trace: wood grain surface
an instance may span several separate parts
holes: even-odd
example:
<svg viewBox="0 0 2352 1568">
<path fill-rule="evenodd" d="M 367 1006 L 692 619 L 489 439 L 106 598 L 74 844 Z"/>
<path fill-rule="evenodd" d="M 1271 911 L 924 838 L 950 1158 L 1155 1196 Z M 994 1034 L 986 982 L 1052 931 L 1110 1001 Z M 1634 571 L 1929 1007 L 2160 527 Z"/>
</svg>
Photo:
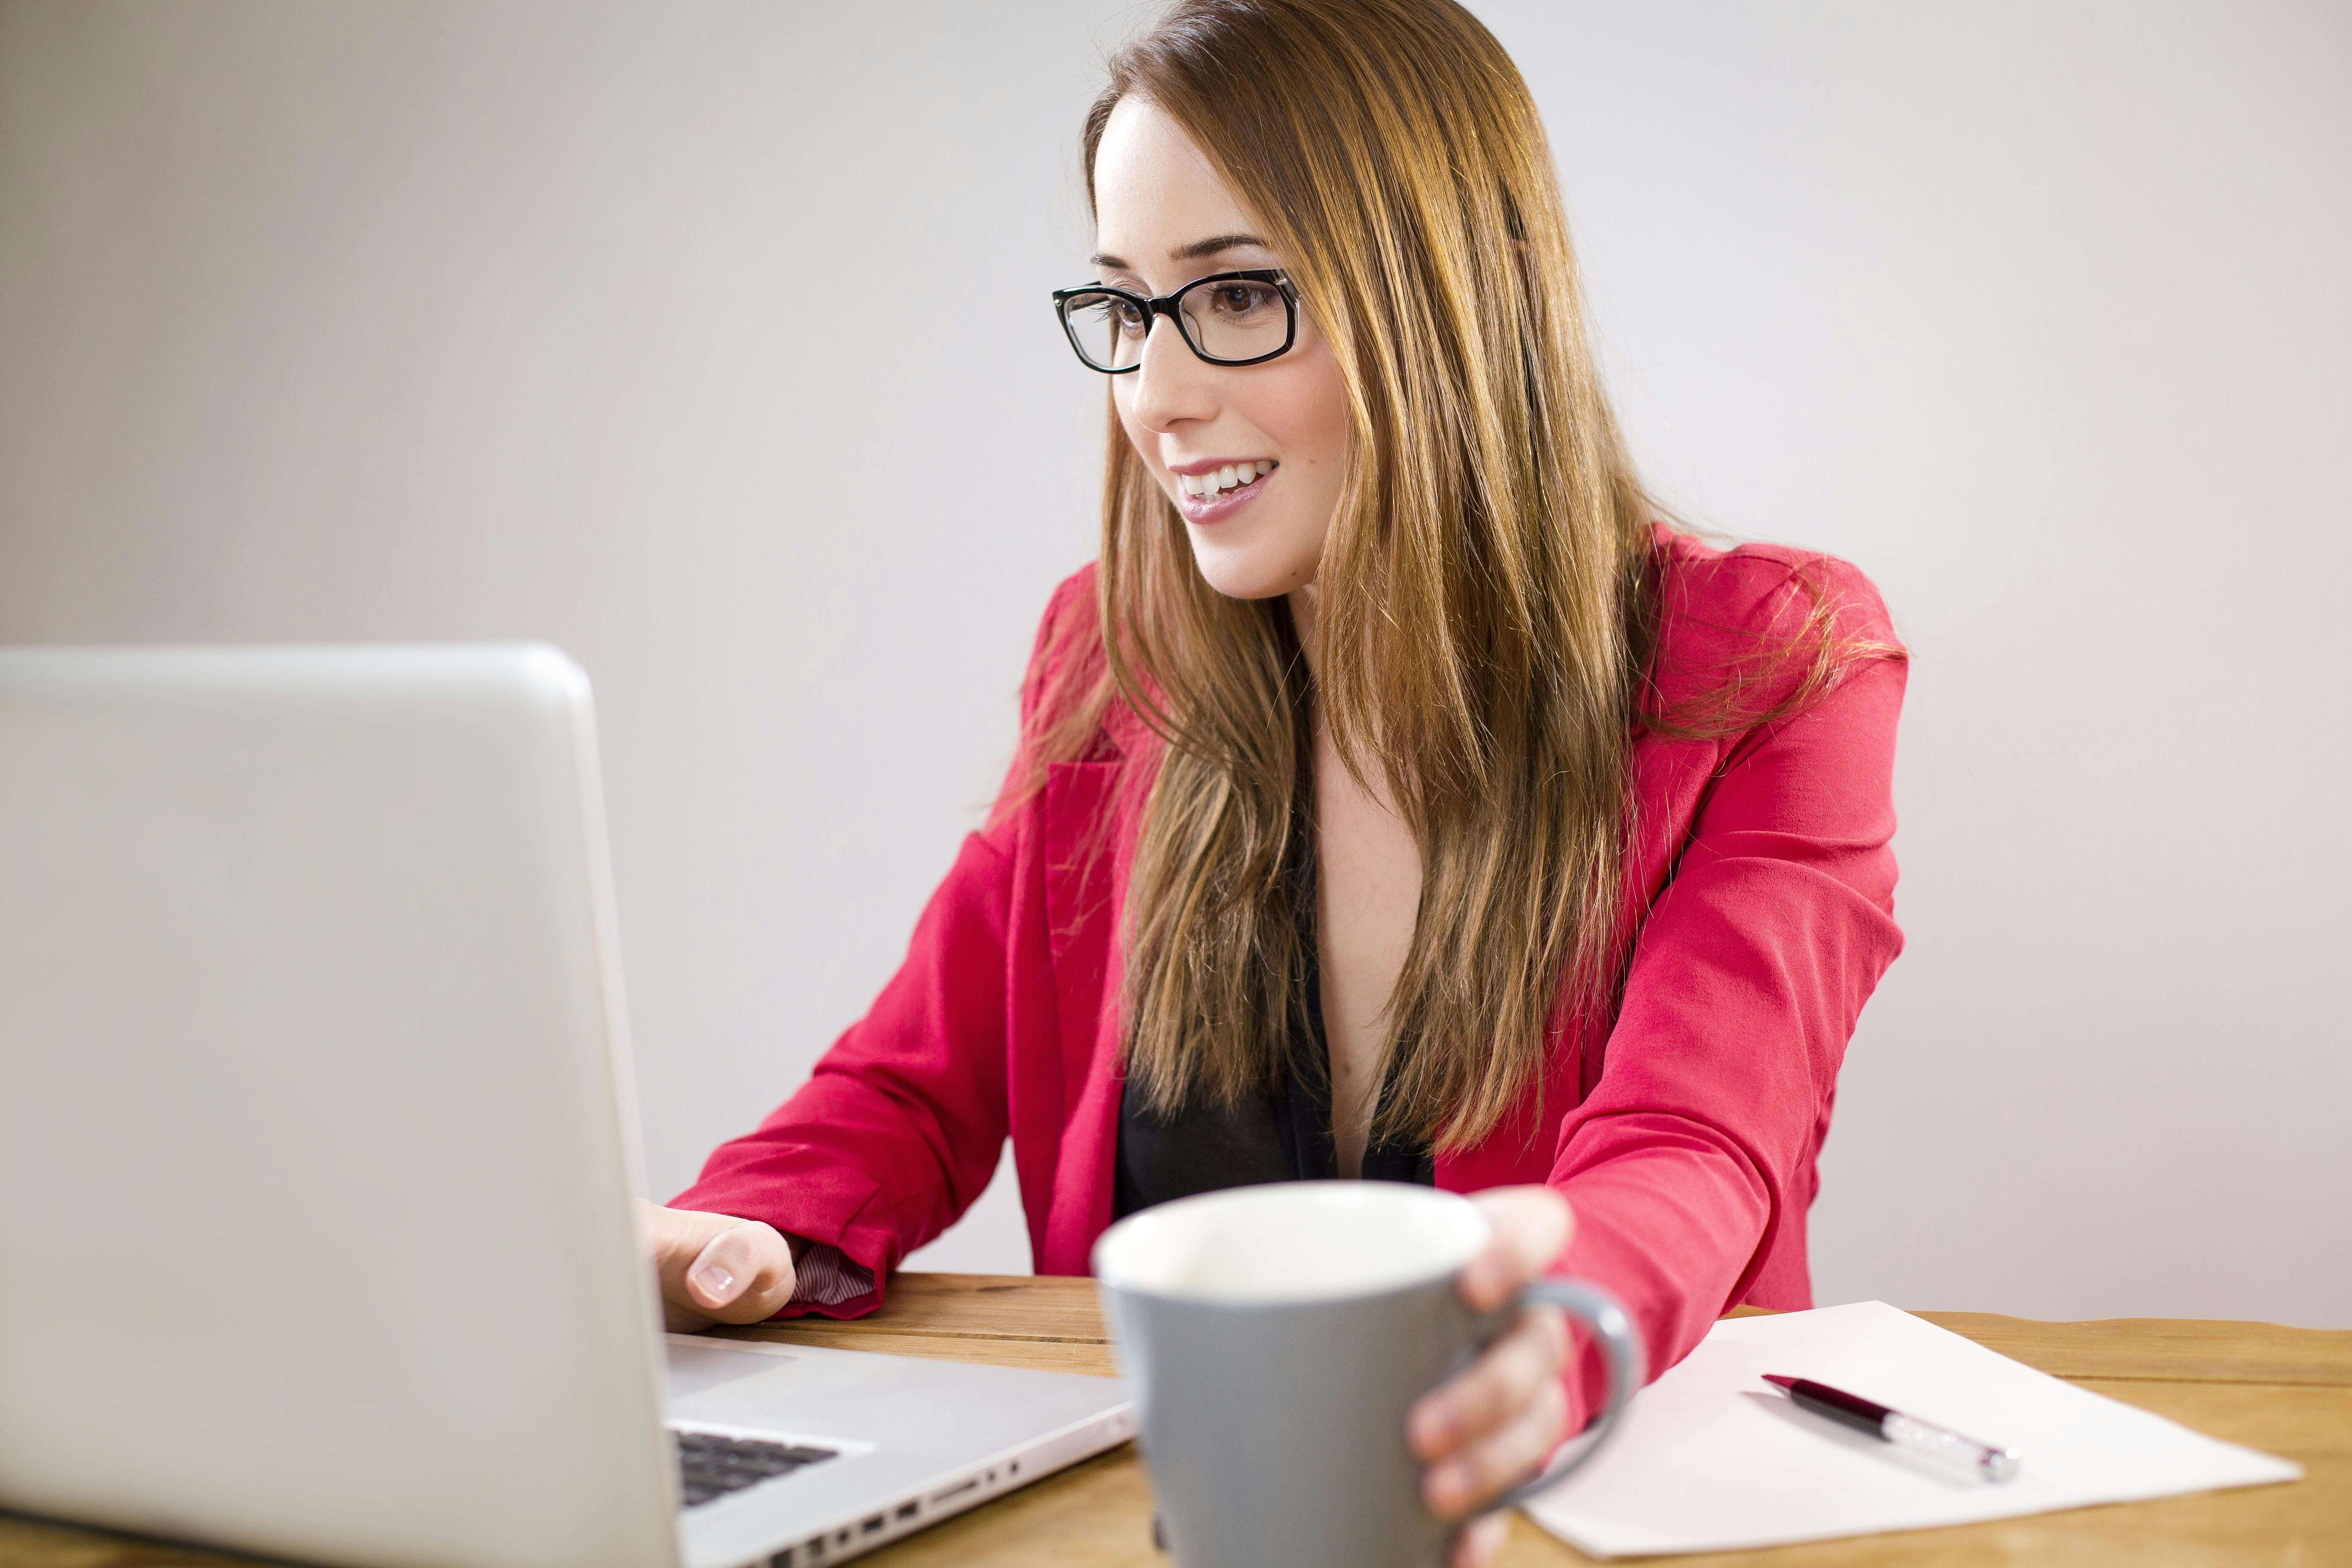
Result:
<svg viewBox="0 0 2352 1568">
<path fill-rule="evenodd" d="M 2298 1460 L 2309 1473 L 2304 1481 L 1957 1527 L 1674 1560 L 1689 1567 L 1991 1568 L 1995 1565 L 2147 1563 L 2179 1568 L 2314 1568 L 2352 1562 L 2352 1333 L 2254 1323 L 2130 1319 L 2065 1324 L 1974 1313 L 1922 1312 L 1918 1315 L 2017 1360 L 2214 1436 Z M 1091 1280 L 915 1273 L 894 1279 L 883 1311 L 857 1322 L 803 1321 L 718 1331 L 729 1336 L 1109 1375 L 1114 1367 Z M 996 1568 L 1044 1563 L 1082 1568 L 1167 1568 L 1150 1542 L 1150 1488 L 1132 1446 L 1127 1446 L 858 1560 L 879 1568 Z M 0 1568 L 143 1568 L 257 1561 L 0 1513 Z M 1586 1559 L 1518 1517 L 1502 1560 L 1506 1568 L 1553 1568 Z"/>
</svg>

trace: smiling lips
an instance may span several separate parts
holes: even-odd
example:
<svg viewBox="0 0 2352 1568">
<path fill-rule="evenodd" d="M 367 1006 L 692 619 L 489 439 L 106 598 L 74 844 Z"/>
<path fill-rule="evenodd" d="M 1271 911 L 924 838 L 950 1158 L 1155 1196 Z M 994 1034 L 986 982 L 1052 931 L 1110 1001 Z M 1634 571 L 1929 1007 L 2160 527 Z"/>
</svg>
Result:
<svg viewBox="0 0 2352 1568">
<path fill-rule="evenodd" d="M 1226 465 L 1213 470 L 1193 474 L 1180 473 L 1175 476 L 1186 495 L 1203 500 L 1213 499 L 1223 491 L 1234 489 L 1273 471 L 1276 465 L 1269 459 Z"/>
<path fill-rule="evenodd" d="M 1203 523 L 1216 521 L 1248 504 L 1278 465 L 1270 459 L 1227 464 L 1196 473 L 1175 472 L 1180 510 L 1188 522 Z"/>
</svg>

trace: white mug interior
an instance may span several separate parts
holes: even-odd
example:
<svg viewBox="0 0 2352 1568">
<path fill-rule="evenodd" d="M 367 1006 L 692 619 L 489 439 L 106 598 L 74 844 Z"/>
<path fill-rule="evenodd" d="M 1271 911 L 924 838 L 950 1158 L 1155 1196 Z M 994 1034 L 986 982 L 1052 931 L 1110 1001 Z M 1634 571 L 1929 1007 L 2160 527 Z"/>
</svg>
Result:
<svg viewBox="0 0 2352 1568">
<path fill-rule="evenodd" d="M 1124 1219 L 1105 1233 L 1093 1254 L 1096 1276 L 1112 1288 L 1166 1297 L 1239 1304 L 1312 1301 L 1375 1294 L 1455 1273 L 1485 1246 L 1490 1228 L 1475 1205 L 1457 1194 L 1399 1183 L 1366 1181 L 1304 1181 L 1226 1189 L 1158 1205 Z"/>
</svg>

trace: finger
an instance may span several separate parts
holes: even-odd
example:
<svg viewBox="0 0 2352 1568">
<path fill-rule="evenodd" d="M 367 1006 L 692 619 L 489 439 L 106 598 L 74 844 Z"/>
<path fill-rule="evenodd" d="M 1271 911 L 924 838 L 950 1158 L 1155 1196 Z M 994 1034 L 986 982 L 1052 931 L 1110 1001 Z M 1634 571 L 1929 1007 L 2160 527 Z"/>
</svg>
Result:
<svg viewBox="0 0 2352 1568">
<path fill-rule="evenodd" d="M 1482 1517 L 1465 1526 L 1456 1536 L 1448 1568 L 1482 1568 L 1494 1561 L 1503 1546 L 1508 1531 L 1507 1514 L 1496 1513 Z"/>
<path fill-rule="evenodd" d="M 772 1227 L 726 1214 L 664 1208 L 649 1205 L 646 1215 L 649 1246 L 664 1300 L 687 1311 L 698 1311 L 708 1304 L 708 1296 L 690 1288 L 687 1279 L 715 1239 L 733 1230 L 749 1226 L 774 1235 Z M 736 1294 L 748 1269 L 730 1267 L 724 1282 L 713 1275 L 703 1281 L 709 1289 Z M 789 1258 L 789 1245 L 783 1254 Z"/>
<path fill-rule="evenodd" d="M 1473 1197 L 1492 1227 L 1488 1243 L 1464 1268 L 1461 1295 L 1475 1310 L 1491 1310 L 1502 1305 L 1513 1292 L 1550 1268 L 1565 1251 L 1573 1234 L 1573 1217 L 1565 1197 L 1550 1187 L 1538 1184 L 1492 1189 Z"/>
<path fill-rule="evenodd" d="M 686 1271 L 713 1237 L 740 1222 L 733 1216 L 688 1210 L 680 1210 L 647 1204 L 641 1212 L 645 1242 L 653 1264 L 667 1329 L 671 1331 L 693 1331 L 709 1326 L 713 1319 L 697 1306 L 685 1280 Z"/>
<path fill-rule="evenodd" d="M 676 1209 L 648 1205 L 643 1212 L 646 1245 L 656 1269 L 667 1284 L 682 1287 L 684 1272 L 710 1239 L 743 1221 L 736 1216 L 701 1211 Z"/>
<path fill-rule="evenodd" d="M 1495 1431 L 1523 1411 L 1541 1388 L 1557 1383 L 1570 1347 L 1564 1315 L 1556 1308 L 1541 1307 L 1528 1310 L 1468 1368 L 1417 1402 L 1408 1419 L 1408 1439 L 1416 1455 L 1428 1463 L 1444 1459 L 1466 1445 Z"/>
<path fill-rule="evenodd" d="M 772 1316 L 790 1300 L 794 1275 L 789 1246 L 778 1232 L 764 1223 L 745 1221 L 722 1231 L 707 1243 L 686 1271 L 684 1280 L 689 1306 L 722 1322 L 753 1323 Z"/>
<path fill-rule="evenodd" d="M 1425 1471 L 1423 1485 L 1424 1502 L 1442 1518 L 1454 1518 L 1492 1499 L 1507 1487 L 1530 1475 L 1565 1434 L 1567 1395 L 1556 1381 L 1548 1384 L 1516 1419 L 1452 1458 Z"/>
</svg>

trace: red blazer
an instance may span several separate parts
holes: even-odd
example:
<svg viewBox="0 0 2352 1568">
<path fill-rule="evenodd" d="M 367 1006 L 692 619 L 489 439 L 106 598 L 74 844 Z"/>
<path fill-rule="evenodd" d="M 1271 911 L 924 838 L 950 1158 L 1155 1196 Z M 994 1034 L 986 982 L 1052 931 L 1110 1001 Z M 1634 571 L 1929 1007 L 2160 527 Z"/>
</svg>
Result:
<svg viewBox="0 0 2352 1568">
<path fill-rule="evenodd" d="M 1894 919 L 1890 772 L 1906 666 L 1885 658 L 1867 662 L 1800 715 L 1719 741 L 1681 742 L 1644 732 L 1633 746 L 1637 822 L 1623 868 L 1635 942 L 1617 1016 L 1579 1037 L 1559 1031 L 1543 1091 L 1478 1147 L 1436 1161 L 1435 1184 L 1452 1191 L 1548 1181 L 1571 1200 L 1577 1232 L 1559 1268 L 1614 1291 L 1646 1337 L 1652 1375 L 1675 1363 L 1730 1306 L 1809 1307 L 1806 1221 L 1841 1059 L 1864 1000 L 1902 944 Z M 878 1281 L 873 1292 L 835 1306 L 796 1303 L 779 1315 L 859 1316 L 879 1305 L 890 1268 L 955 1221 L 988 1185 L 1010 1135 L 1038 1273 L 1087 1274 L 1091 1245 L 1110 1222 L 1120 1090 L 1118 929 L 1138 807 L 1160 745 L 1123 706 L 1114 706 L 1090 760 L 1052 765 L 1045 787 L 971 837 L 919 920 L 906 960 L 870 1010 L 818 1060 L 810 1081 L 751 1132 L 720 1146 L 675 1206 L 746 1216 L 838 1248 Z M 1843 631 L 1894 643 L 1882 602 L 1857 571 L 1828 557 L 1754 544 L 1720 552 L 1659 529 L 1664 613 L 1654 682 L 1666 705 L 1710 690 L 1800 624 L 1811 602 L 1793 580 L 1801 568 L 1839 601 Z M 1023 694 L 1024 735 L 1034 721 L 1062 616 L 1095 616 L 1090 567 L 1060 584 L 1049 605 Z M 1602 1387 L 1596 1357 L 1570 1384 L 1578 1426 Z"/>
</svg>

